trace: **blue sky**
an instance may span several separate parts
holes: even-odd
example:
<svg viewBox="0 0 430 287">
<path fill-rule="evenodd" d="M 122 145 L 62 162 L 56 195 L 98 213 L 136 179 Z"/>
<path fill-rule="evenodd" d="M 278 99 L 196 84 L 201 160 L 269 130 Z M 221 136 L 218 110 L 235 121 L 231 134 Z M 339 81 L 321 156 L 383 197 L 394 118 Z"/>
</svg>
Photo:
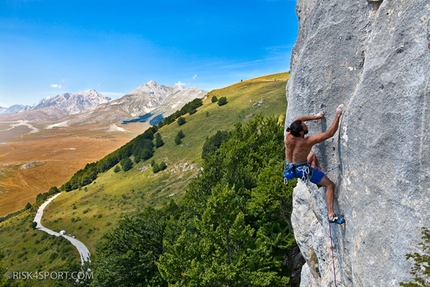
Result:
<svg viewBox="0 0 430 287">
<path fill-rule="evenodd" d="M 289 70 L 291 51 L 297 37 L 298 21 L 295 12 L 296 0 L 219 0 L 215 1 L 179 0 L 102 0 L 0 0 L 0 106 L 9 106 L 15 104 L 33 104 L 46 97 L 52 97 L 67 92 L 74 93 L 90 89 L 94 89 L 106 96 L 117 98 L 152 80 L 164 85 L 182 84 L 186 87 L 197 87 L 208 91 L 230 85 L 241 80 Z"/>
</svg>

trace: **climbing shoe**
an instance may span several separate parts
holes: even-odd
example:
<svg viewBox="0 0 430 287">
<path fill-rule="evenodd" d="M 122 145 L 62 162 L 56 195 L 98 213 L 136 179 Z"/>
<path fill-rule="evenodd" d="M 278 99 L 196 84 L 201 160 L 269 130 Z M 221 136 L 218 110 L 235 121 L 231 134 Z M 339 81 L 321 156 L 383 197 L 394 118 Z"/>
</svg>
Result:
<svg viewBox="0 0 430 287">
<path fill-rule="evenodd" d="M 333 217 L 328 219 L 330 223 L 343 224 L 345 221 L 346 220 L 342 217 L 340 217 L 335 214 Z"/>
</svg>

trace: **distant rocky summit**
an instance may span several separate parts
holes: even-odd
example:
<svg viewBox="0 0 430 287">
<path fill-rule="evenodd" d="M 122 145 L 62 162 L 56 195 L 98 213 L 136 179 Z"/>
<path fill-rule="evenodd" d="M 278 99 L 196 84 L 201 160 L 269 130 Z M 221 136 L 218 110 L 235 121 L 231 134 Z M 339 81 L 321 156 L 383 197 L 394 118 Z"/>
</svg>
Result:
<svg viewBox="0 0 430 287">
<path fill-rule="evenodd" d="M 299 183 L 294 192 L 294 207 L 292 218 L 296 240 L 306 261 L 302 269 L 301 286 L 399 286 L 399 282 L 409 282 L 411 278 L 410 272 L 413 262 L 406 259 L 405 254 L 418 251 L 422 226 L 430 227 L 430 149 L 428 132 L 430 128 L 430 2 L 421 0 L 391 1 L 297 0 L 297 12 L 300 22 L 298 38 L 293 50 L 291 62 L 291 76 L 287 88 L 288 109 L 286 116 L 286 127 L 297 116 L 325 111 L 326 120 L 309 122 L 309 133 L 318 133 L 327 129 L 333 120 L 337 105 L 343 103 L 345 108 L 338 133 L 331 139 L 316 146 L 315 151 L 324 170 L 339 166 L 327 175 L 336 183 L 336 209 L 345 216 L 346 224 L 332 226 L 333 254 L 323 188 Z"/>
<path fill-rule="evenodd" d="M 105 97 L 96 91 L 92 89 L 86 91 L 75 94 L 66 93 L 52 98 L 45 98 L 35 105 L 26 109 L 29 110 L 38 110 L 46 108 L 53 106 L 60 108 L 68 114 L 75 114 L 85 112 L 96 108 L 102 104 L 108 103 L 111 99 L 109 97 Z"/>
<path fill-rule="evenodd" d="M 161 85 L 152 80 L 150 82 L 137 88 L 124 96 L 111 102 L 111 105 L 120 105 L 124 111 L 133 117 L 136 117 L 151 112 L 154 114 L 164 114 L 167 116 L 180 109 L 187 103 L 197 98 L 203 98 L 207 92 L 197 88 L 186 88 L 180 85 L 169 86 Z"/>
<path fill-rule="evenodd" d="M 102 123 L 107 126 L 114 123 L 130 120 L 148 113 L 151 113 L 149 117 L 162 116 L 167 116 L 182 108 L 187 103 L 197 98 L 203 98 L 207 92 L 197 88 L 186 88 L 179 85 L 169 86 L 161 85 L 153 80 L 139 87 L 120 98 L 113 100 L 92 89 L 74 94 L 67 93 L 51 98 L 46 98 L 31 106 L 14 105 L 9 108 L 0 108 L 0 116 L 9 120 L 25 120 L 33 122 L 52 122 L 46 127 L 55 127 L 73 125 L 82 125 L 87 124 Z M 61 125 L 57 122 L 61 121 Z"/>
</svg>

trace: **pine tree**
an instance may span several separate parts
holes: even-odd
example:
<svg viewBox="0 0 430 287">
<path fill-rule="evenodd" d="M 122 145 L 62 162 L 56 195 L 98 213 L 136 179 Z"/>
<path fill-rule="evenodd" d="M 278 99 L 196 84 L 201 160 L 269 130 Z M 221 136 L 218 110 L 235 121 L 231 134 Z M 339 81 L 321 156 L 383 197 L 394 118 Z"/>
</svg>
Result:
<svg viewBox="0 0 430 287">
<path fill-rule="evenodd" d="M 178 135 L 176 135 L 175 139 L 175 143 L 176 145 L 180 145 L 182 142 L 181 137 Z"/>
<path fill-rule="evenodd" d="M 164 145 L 164 141 L 163 141 L 160 133 L 157 133 L 155 136 L 155 147 L 158 148 Z"/>
<path fill-rule="evenodd" d="M 178 134 L 177 134 L 180 138 L 184 138 L 185 136 L 183 132 L 183 130 L 179 130 Z"/>
<path fill-rule="evenodd" d="M 133 166 L 133 164 L 130 158 L 128 157 L 121 160 L 120 164 L 121 164 L 123 170 L 126 171 L 130 170 Z"/>
<path fill-rule="evenodd" d="M 183 117 L 179 117 L 177 121 L 178 125 L 180 126 L 186 123 L 186 119 Z"/>
</svg>

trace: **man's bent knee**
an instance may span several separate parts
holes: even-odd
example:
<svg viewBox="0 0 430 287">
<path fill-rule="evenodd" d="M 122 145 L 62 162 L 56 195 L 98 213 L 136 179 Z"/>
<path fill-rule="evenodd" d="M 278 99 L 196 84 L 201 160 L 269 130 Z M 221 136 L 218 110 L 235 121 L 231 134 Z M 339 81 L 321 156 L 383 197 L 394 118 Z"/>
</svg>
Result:
<svg viewBox="0 0 430 287">
<path fill-rule="evenodd" d="M 316 155 L 314 153 L 310 152 L 307 157 L 307 161 L 313 166 L 311 167 L 317 167 L 318 165 L 318 161 Z"/>
<path fill-rule="evenodd" d="M 320 182 L 317 184 L 323 186 L 327 188 L 333 188 L 333 189 L 335 188 L 335 184 L 326 176 L 324 176 Z"/>
</svg>

